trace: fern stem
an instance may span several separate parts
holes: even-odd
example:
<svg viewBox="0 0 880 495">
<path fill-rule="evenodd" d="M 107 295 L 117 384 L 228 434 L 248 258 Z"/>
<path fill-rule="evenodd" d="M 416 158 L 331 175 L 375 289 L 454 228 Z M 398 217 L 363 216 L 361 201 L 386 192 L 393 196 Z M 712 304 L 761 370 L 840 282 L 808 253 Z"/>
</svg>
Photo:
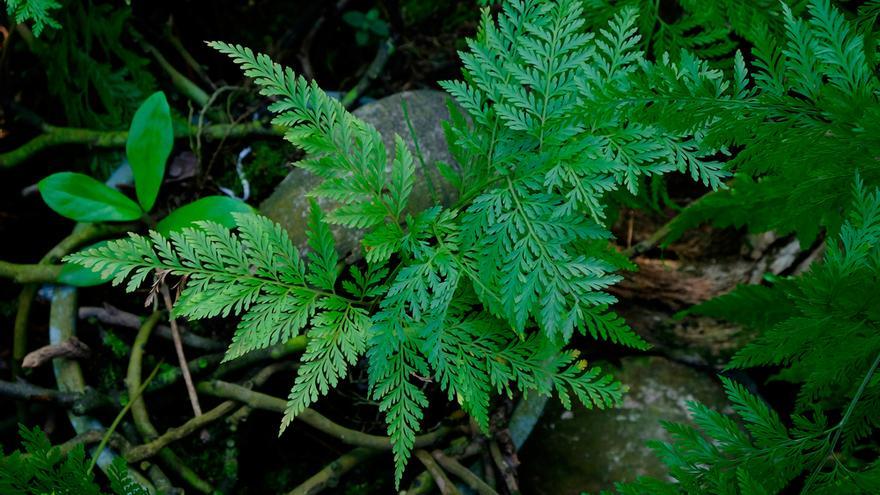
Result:
<svg viewBox="0 0 880 495">
<path fill-rule="evenodd" d="M 880 364 L 880 354 L 878 354 L 872 364 L 861 383 L 853 398 L 850 402 L 840 422 L 835 426 L 835 430 L 830 442 L 824 451 L 832 455 L 837 444 L 842 434 L 844 425 L 848 422 L 858 402 L 863 394 L 875 372 Z M 818 466 L 814 468 L 803 489 L 806 494 L 815 482 L 820 472 L 824 468 L 829 456 L 823 455 L 822 460 Z"/>
<path fill-rule="evenodd" d="M 432 175 L 429 171 L 419 144 L 418 136 L 414 128 L 409 115 L 408 106 L 405 100 L 401 100 L 401 106 L 404 119 L 411 137 L 412 137 L 416 156 L 418 158 L 424 178 L 430 194 L 432 202 L 435 204 L 439 203 L 437 194 Z"/>
</svg>

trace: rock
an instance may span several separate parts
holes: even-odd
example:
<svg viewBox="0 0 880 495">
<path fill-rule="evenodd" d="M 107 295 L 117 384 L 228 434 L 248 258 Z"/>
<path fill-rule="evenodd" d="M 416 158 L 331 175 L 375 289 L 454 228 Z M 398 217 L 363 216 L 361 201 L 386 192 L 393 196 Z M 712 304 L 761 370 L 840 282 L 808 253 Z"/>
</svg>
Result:
<svg viewBox="0 0 880 495">
<path fill-rule="evenodd" d="M 704 316 L 688 315 L 682 318 L 677 318 L 666 311 L 661 311 L 643 304 L 626 302 L 615 309 L 634 330 L 653 346 L 652 350 L 675 360 L 697 366 L 721 369 L 728 363 L 733 354 L 754 338 L 755 334 L 754 330 Z"/>
<path fill-rule="evenodd" d="M 662 427 L 660 421 L 684 422 L 690 420 L 686 402 L 699 401 L 729 414 L 727 403 L 720 385 L 710 377 L 661 357 L 637 357 L 623 359 L 620 371 L 615 375 L 630 388 L 621 407 L 608 410 L 588 410 L 581 406 L 568 413 L 555 400 L 548 404 L 543 417 L 520 453 L 520 485 L 523 493 L 538 495 L 577 495 L 583 492 L 594 493 L 611 488 L 614 482 L 631 480 L 646 475 L 663 478 L 667 471 L 645 442 L 656 439 L 668 441 L 670 437 Z"/>
<path fill-rule="evenodd" d="M 432 183 L 437 187 L 441 202 L 448 205 L 454 198 L 453 188 L 442 181 L 434 165 L 438 160 L 452 165 L 453 159 L 449 153 L 441 125 L 441 121 L 448 119 L 445 93 L 431 90 L 417 90 L 398 93 L 361 107 L 353 112 L 355 116 L 373 125 L 382 135 L 389 157 L 389 164 L 393 156 L 395 132 L 408 144 L 417 162 L 417 174 L 416 183 L 410 197 L 410 211 L 420 211 L 432 205 L 430 190 L 417 157 L 413 139 L 403 113 L 402 102 L 406 103 L 411 124 L 418 139 L 419 149 L 429 170 Z M 303 246 L 306 241 L 305 228 L 309 212 L 309 198 L 305 195 L 321 181 L 305 170 L 296 168 L 282 181 L 270 197 L 260 205 L 260 211 L 283 226 L 287 231 L 296 245 Z M 337 249 L 342 257 L 352 259 L 359 256 L 360 250 L 358 244 L 364 233 L 334 225 L 332 230 L 336 239 Z M 329 201 L 322 201 L 320 205 L 328 211 L 336 205 Z"/>
</svg>

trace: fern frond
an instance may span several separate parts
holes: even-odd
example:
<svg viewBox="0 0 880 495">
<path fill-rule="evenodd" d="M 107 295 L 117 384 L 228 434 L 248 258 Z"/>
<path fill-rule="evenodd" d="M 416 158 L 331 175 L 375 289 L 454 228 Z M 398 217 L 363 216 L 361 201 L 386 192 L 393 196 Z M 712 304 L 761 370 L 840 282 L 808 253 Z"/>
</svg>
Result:
<svg viewBox="0 0 880 495">
<path fill-rule="evenodd" d="M 169 240 L 154 232 L 148 238 L 133 234 L 126 240 L 119 240 L 68 256 L 67 261 L 80 264 L 113 279 L 114 286 L 132 274 L 126 291 L 134 291 L 151 272 L 156 271 L 187 278 L 175 308 L 175 314 L 194 319 L 234 314 L 243 316 L 225 358 L 229 360 L 256 349 L 263 348 L 296 336 L 316 313 L 322 300 L 330 294 L 307 284 L 304 263 L 283 229 L 266 218 L 250 214 L 234 214 L 238 230 L 238 236 L 218 224 L 202 222 L 179 233 L 172 233 Z"/>
<path fill-rule="evenodd" d="M 229 56 L 243 68 L 245 75 L 254 79 L 263 95 L 278 98 L 269 108 L 277 114 L 272 123 L 287 128 L 285 138 L 307 152 L 307 157 L 296 165 L 321 177 L 324 181 L 310 194 L 340 202 L 342 206 L 327 215 L 328 221 L 354 228 L 368 228 L 381 224 L 387 219 L 396 225 L 405 206 L 412 187 L 413 170 L 412 159 L 406 146 L 397 138 L 397 155 L 392 163 L 390 175 L 386 172 L 387 153 L 381 137 L 374 127 L 354 117 L 338 101 L 327 96 L 314 81 L 310 81 L 277 64 L 264 54 L 255 54 L 246 47 L 211 41 L 210 46 Z M 396 184 L 389 191 L 385 190 L 385 183 Z"/>
<path fill-rule="evenodd" d="M 296 416 L 321 396 L 325 395 L 339 383 L 345 376 L 349 367 L 354 365 L 366 349 L 367 332 L 371 324 L 369 316 L 364 310 L 338 298 L 332 297 L 322 300 L 321 307 L 323 311 L 311 319 L 312 328 L 308 331 L 309 341 L 296 377 L 281 424 L 282 433 Z"/>
<path fill-rule="evenodd" d="M 5 0 L 7 10 L 9 17 L 17 23 L 24 23 L 29 21 L 33 21 L 33 32 L 35 36 L 39 37 L 45 28 L 61 29 L 61 25 L 57 20 L 53 18 L 53 11 L 61 8 L 61 4 L 54 0 Z"/>
</svg>

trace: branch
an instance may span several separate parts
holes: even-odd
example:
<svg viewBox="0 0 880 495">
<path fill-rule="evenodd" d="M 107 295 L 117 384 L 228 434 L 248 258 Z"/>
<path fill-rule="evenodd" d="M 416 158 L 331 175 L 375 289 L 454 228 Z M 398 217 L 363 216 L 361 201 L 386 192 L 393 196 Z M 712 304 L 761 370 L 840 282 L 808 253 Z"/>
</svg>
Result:
<svg viewBox="0 0 880 495">
<path fill-rule="evenodd" d="M 443 470 L 436 462 L 434 458 L 427 452 L 421 449 L 419 449 L 414 452 L 416 456 L 422 463 L 430 474 L 442 495 L 461 495 L 461 493 L 451 481 Z"/>
<path fill-rule="evenodd" d="M 78 315 L 80 319 L 87 319 L 94 318 L 103 323 L 135 329 L 139 329 L 144 320 L 139 316 L 119 309 L 106 303 L 103 307 L 83 306 L 78 309 Z M 183 344 L 193 348 L 208 351 L 221 351 L 227 347 L 222 343 L 210 338 L 203 337 L 180 327 L 180 334 Z M 171 328 L 165 325 L 157 325 L 154 331 L 158 336 L 169 340 L 173 339 Z"/>
<path fill-rule="evenodd" d="M 66 457 L 67 454 L 73 450 L 76 446 L 81 444 L 85 445 L 98 443 L 102 441 L 106 434 L 106 431 L 98 430 L 91 430 L 78 435 L 67 441 L 57 446 L 61 454 Z M 116 450 L 124 452 L 130 448 L 130 445 L 126 439 L 117 433 L 111 433 L 108 444 Z"/>
<path fill-rule="evenodd" d="M 213 409 L 191 419 L 181 426 L 169 428 L 166 432 L 147 443 L 131 448 L 125 455 L 126 460 L 130 463 L 135 463 L 155 455 L 166 446 L 175 441 L 182 439 L 209 424 L 223 417 L 237 407 L 236 401 L 225 401 Z"/>
<path fill-rule="evenodd" d="M 32 401 L 51 402 L 70 407 L 74 413 L 82 415 L 88 411 L 111 403 L 110 399 L 91 388 L 87 388 L 84 392 L 63 392 L 53 389 L 45 388 L 21 381 L 15 382 L 0 381 L 0 396 Z"/>
<path fill-rule="evenodd" d="M 105 131 L 90 129 L 63 127 L 44 125 L 43 129 L 44 133 L 34 138 L 18 148 L 4 153 L 0 153 L 0 168 L 11 168 L 25 161 L 40 151 L 57 146 L 69 144 L 77 144 L 108 148 L 125 146 L 128 136 L 128 131 Z M 219 139 L 252 135 L 280 135 L 281 131 L 271 127 L 266 127 L 260 122 L 249 122 L 238 124 L 218 124 L 201 128 L 201 135 L 208 139 Z M 182 129 L 176 128 L 174 133 L 176 138 L 186 138 L 200 134 L 198 126 L 189 126 Z"/>
<path fill-rule="evenodd" d="M 106 224 L 80 223 L 75 226 L 70 235 L 64 238 L 55 246 L 40 260 L 39 265 L 49 265 L 88 241 L 122 231 L 129 230 L 129 224 Z M 14 377 L 18 372 L 21 360 L 27 352 L 27 327 L 33 300 L 37 290 L 37 284 L 27 284 L 21 291 L 18 301 L 18 306 L 13 329 L 12 369 Z"/>
<path fill-rule="evenodd" d="M 359 80 L 355 86 L 344 95 L 341 101 L 346 108 L 350 108 L 365 91 L 376 78 L 380 75 L 390 56 L 394 51 L 394 45 L 391 39 L 389 38 L 379 44 L 375 57 Z"/>
<path fill-rule="evenodd" d="M 663 240 L 669 233 L 670 226 L 674 218 L 663 225 L 656 231 L 647 238 L 636 244 L 620 252 L 626 257 L 631 258 L 650 250 Z"/>
<path fill-rule="evenodd" d="M 341 456 L 326 466 L 317 473 L 298 486 L 288 493 L 288 495 L 314 495 L 324 490 L 325 488 L 335 486 L 338 482 L 339 478 L 362 462 L 378 454 L 379 450 L 362 447 L 358 447 Z"/>
<path fill-rule="evenodd" d="M 33 264 L 17 264 L 4 261 L 0 261 L 0 278 L 6 278 L 21 284 L 33 284 L 50 283 L 56 281 L 61 271 L 61 265 Z"/>
<path fill-rule="evenodd" d="M 132 346 L 126 378 L 129 396 L 134 397 L 141 384 L 141 376 L 144 348 L 153 330 L 156 326 L 161 316 L 161 312 L 156 311 L 145 321 L 138 333 Z M 173 451 L 166 447 L 158 450 L 158 454 L 167 466 L 175 471 L 198 491 L 208 494 L 214 492 L 214 488 L 183 462 Z M 131 412 L 132 418 L 138 431 L 145 440 L 152 441 L 159 437 L 158 432 L 150 420 L 143 397 L 141 396 L 131 402 Z"/>
<path fill-rule="evenodd" d="M 305 408 L 296 418 L 318 430 L 336 438 L 346 444 L 382 450 L 391 450 L 391 438 L 360 432 L 340 425 L 309 408 Z M 233 399 L 247 404 L 257 409 L 261 409 L 283 413 L 286 408 L 286 401 L 282 399 L 258 392 L 253 391 L 238 385 L 218 380 L 213 380 L 199 383 L 197 389 L 202 393 L 221 398 Z M 421 447 L 432 445 L 449 433 L 451 429 L 447 427 L 440 427 L 430 433 L 415 437 L 415 447 Z"/>
<path fill-rule="evenodd" d="M 27 354 L 23 359 L 21 366 L 24 368 L 36 368 L 57 357 L 64 357 L 70 359 L 80 359 L 89 357 L 91 352 L 87 345 L 74 336 L 71 337 L 57 344 L 49 344 Z"/>
<path fill-rule="evenodd" d="M 430 453 L 442 467 L 462 480 L 472 489 L 481 495 L 499 495 L 495 490 L 475 474 L 452 457 L 448 456 L 443 452 L 439 450 L 435 450 Z"/>
<path fill-rule="evenodd" d="M 161 52 L 145 40 L 140 35 L 136 35 L 136 39 L 144 50 L 151 54 L 159 65 L 169 76 L 173 85 L 183 94 L 199 106 L 204 107 L 208 101 L 209 95 L 200 87 L 194 82 L 188 78 L 171 65 Z"/>
</svg>

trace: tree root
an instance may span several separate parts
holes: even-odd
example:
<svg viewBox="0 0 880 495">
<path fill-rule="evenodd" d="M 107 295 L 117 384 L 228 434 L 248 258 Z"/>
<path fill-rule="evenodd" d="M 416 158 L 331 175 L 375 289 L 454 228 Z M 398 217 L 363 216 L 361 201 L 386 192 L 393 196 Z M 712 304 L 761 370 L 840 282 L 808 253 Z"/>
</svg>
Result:
<svg viewBox="0 0 880 495">
<path fill-rule="evenodd" d="M 391 450 L 391 442 L 389 437 L 368 434 L 339 425 L 314 410 L 307 408 L 295 418 L 314 428 L 347 444 L 362 447 L 366 447 L 379 450 Z M 199 383 L 197 388 L 200 392 L 217 397 L 231 399 L 247 404 L 253 408 L 279 412 L 283 413 L 286 408 L 286 401 L 282 399 L 248 389 L 242 386 L 218 380 L 212 380 Z M 434 444 L 453 430 L 448 427 L 441 427 L 429 433 L 415 437 L 415 447 L 424 447 Z"/>
<path fill-rule="evenodd" d="M 440 450 L 435 450 L 430 453 L 438 463 L 447 471 L 453 474 L 466 483 L 472 489 L 481 495 L 499 495 L 496 491 L 484 481 L 475 474 L 452 457 L 448 456 Z"/>
<path fill-rule="evenodd" d="M 340 477 L 361 463 L 373 457 L 382 451 L 374 449 L 362 447 L 357 447 L 333 461 L 307 480 L 289 492 L 288 495 L 313 495 L 322 491 L 326 488 L 335 486 L 338 482 Z"/>
<path fill-rule="evenodd" d="M 414 453 L 417 458 L 421 461 L 432 478 L 442 495 L 461 495 L 461 493 L 452 481 L 448 477 L 443 469 L 437 463 L 434 458 L 426 450 L 418 449 Z"/>
</svg>

